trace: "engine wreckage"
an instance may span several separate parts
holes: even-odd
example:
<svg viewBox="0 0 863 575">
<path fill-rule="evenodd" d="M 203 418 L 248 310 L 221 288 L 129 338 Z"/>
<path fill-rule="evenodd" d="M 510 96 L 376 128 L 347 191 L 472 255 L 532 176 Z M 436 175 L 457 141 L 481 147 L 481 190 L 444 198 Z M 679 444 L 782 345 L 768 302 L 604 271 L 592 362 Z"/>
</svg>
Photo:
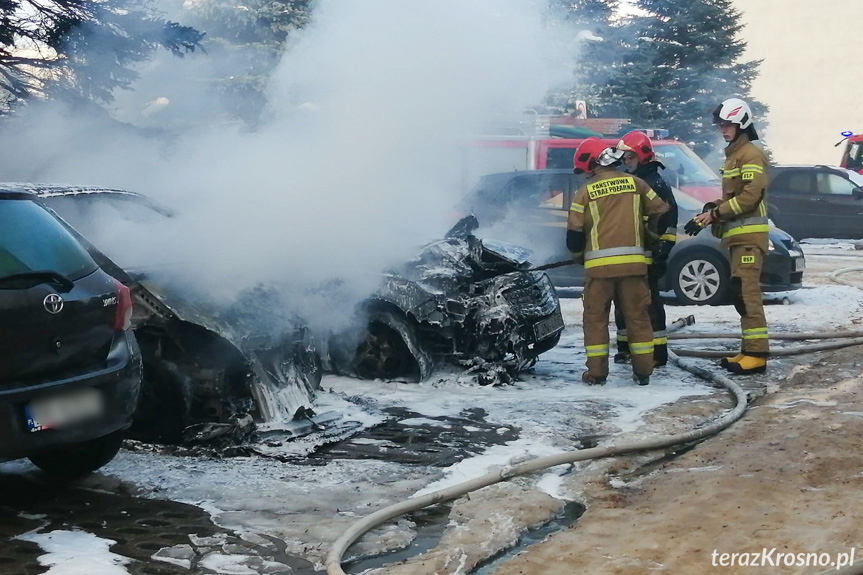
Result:
<svg viewBox="0 0 863 575">
<path fill-rule="evenodd" d="M 425 380 L 439 362 L 450 362 L 476 373 L 481 384 L 508 382 L 515 373 L 535 363 L 538 356 L 556 345 L 564 325 L 556 293 L 545 272 L 530 271 L 529 252 L 516 246 L 477 238 L 473 233 L 478 225 L 476 218 L 469 216 L 462 220 L 441 240 L 427 244 L 416 258 L 385 274 L 379 289 L 363 304 L 357 324 L 365 327 L 359 333 L 343 334 L 329 354 L 331 370 L 364 378 Z M 352 355 L 346 355 L 344 350 L 356 350 Z"/>
<path fill-rule="evenodd" d="M 240 296 L 232 306 L 216 306 L 184 297 L 184 290 L 151 279 L 146 272 L 124 270 L 86 239 L 101 223 L 93 208 L 108 203 L 122 211 L 126 205 L 143 206 L 162 217 L 172 217 L 171 212 L 140 195 L 119 190 L 21 184 L 22 189 L 35 194 L 66 221 L 103 269 L 130 288 L 134 303 L 133 327 L 145 361 L 142 395 L 130 436 L 145 441 L 165 443 L 228 443 L 250 440 L 258 422 L 279 423 L 283 433 L 302 435 L 338 418 L 332 414 L 315 415 L 312 404 L 324 370 L 360 377 L 420 381 L 429 377 L 440 363 L 452 363 L 476 374 L 481 384 L 508 382 L 516 372 L 533 364 L 540 354 L 556 346 L 564 326 L 556 293 L 545 273 L 530 270 L 529 253 L 519 247 L 479 239 L 473 233 L 479 222 L 471 215 L 459 222 L 444 239 L 427 244 L 416 259 L 384 274 L 379 289 L 357 309 L 357 329 L 321 337 L 326 349 L 319 349 L 308 325 L 286 307 L 277 291 L 260 286 Z"/>
</svg>

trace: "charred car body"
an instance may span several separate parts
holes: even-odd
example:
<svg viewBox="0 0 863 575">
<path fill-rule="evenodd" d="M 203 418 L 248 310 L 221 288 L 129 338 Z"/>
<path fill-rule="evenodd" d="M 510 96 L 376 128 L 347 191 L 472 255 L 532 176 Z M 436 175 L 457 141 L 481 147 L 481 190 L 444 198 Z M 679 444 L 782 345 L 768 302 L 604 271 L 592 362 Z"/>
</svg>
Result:
<svg viewBox="0 0 863 575">
<path fill-rule="evenodd" d="M 113 189 L 27 184 L 2 184 L 3 189 L 19 189 L 33 193 L 69 225 L 95 261 L 106 271 L 130 289 L 133 302 L 132 326 L 140 346 L 144 365 L 144 376 L 138 408 L 130 434 L 134 438 L 156 442 L 205 441 L 222 438 L 236 439 L 254 430 L 253 421 L 289 423 L 298 419 L 306 422 L 313 413 L 311 406 L 322 372 L 313 337 L 301 320 L 281 308 L 263 307 L 259 302 L 272 301 L 275 295 L 260 287 L 245 293 L 230 307 L 217 306 L 202 300 L 191 301 L 182 291 L 163 281 L 154 282 L 145 271 L 129 271 L 121 267 L 84 237 L 97 237 L 106 217 L 105 209 L 123 213 L 137 210 L 146 217 L 172 218 L 172 212 L 138 194 Z"/>
<path fill-rule="evenodd" d="M 443 239 L 426 245 L 418 257 L 385 274 L 380 288 L 362 307 L 360 325 L 368 326 L 364 332 L 344 335 L 332 344 L 329 356 L 331 369 L 365 378 L 424 380 L 431 374 L 437 362 L 445 361 L 477 371 L 481 383 L 507 382 L 515 372 L 535 363 L 539 355 L 557 345 L 564 326 L 557 294 L 545 273 L 530 270 L 529 252 L 516 246 L 477 238 L 472 234 L 478 225 L 476 218 L 470 215 L 459 222 Z M 354 349 L 354 354 L 345 354 L 344 349 Z"/>
</svg>

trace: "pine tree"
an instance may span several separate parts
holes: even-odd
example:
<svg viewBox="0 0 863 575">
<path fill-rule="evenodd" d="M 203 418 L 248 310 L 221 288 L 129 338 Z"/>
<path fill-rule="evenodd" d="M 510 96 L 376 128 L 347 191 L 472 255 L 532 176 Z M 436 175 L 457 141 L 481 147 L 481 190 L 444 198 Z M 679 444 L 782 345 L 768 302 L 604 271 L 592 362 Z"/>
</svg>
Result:
<svg viewBox="0 0 863 575">
<path fill-rule="evenodd" d="M 749 102 L 757 118 L 763 118 L 766 107 L 751 98 L 750 91 L 751 83 L 757 74 L 760 61 L 741 62 L 746 43 L 739 38 L 742 28 L 740 12 L 733 7 L 731 0 L 638 0 L 639 7 L 647 14 L 634 19 L 629 25 L 633 33 L 628 37 L 621 60 L 607 86 L 601 92 L 602 99 L 612 102 L 605 111 L 625 115 L 633 120 L 634 126 L 670 128 L 673 136 L 691 144 L 697 153 L 705 156 L 717 142 L 711 112 L 723 99 L 736 96 Z"/>
<path fill-rule="evenodd" d="M 190 23 L 207 34 L 202 45 L 213 61 L 219 61 L 224 74 L 220 77 L 209 79 L 220 96 L 226 112 L 250 125 L 256 124 L 266 104 L 265 92 L 268 80 L 283 53 L 290 35 L 307 24 L 310 20 L 313 0 L 249 0 L 239 3 L 226 0 L 208 0 L 195 2 L 183 2 Z"/>
<path fill-rule="evenodd" d="M 71 100 L 79 99 L 99 103 L 111 102 L 114 88 L 129 86 L 136 77 L 135 65 L 147 60 L 157 48 L 162 47 L 179 56 L 196 49 L 203 35 L 196 30 L 162 18 L 146 0 L 0 0 L 0 97 L 7 104 L 26 98 L 33 94 L 56 94 Z"/>
<path fill-rule="evenodd" d="M 600 115 L 605 107 L 605 103 L 602 99 L 602 90 L 611 76 L 612 66 L 617 57 L 620 29 L 614 25 L 613 20 L 619 4 L 619 0 L 549 0 L 548 8 L 552 25 L 563 25 L 575 31 L 579 40 L 577 48 L 576 62 L 571 83 L 551 91 L 547 97 L 546 104 L 552 113 L 563 114 L 574 112 L 577 100 L 587 100 L 590 115 Z"/>
</svg>

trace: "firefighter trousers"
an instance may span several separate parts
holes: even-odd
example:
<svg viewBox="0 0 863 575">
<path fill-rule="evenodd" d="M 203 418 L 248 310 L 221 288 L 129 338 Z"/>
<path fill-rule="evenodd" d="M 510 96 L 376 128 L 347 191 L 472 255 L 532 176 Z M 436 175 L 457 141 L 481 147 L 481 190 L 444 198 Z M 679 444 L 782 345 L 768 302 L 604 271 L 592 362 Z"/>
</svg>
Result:
<svg viewBox="0 0 863 575">
<path fill-rule="evenodd" d="M 655 262 L 649 266 L 647 279 L 651 300 L 648 312 L 653 332 L 654 353 L 653 354 L 655 366 L 663 366 L 667 364 L 667 354 L 666 315 L 664 306 L 659 295 L 659 280 L 665 273 L 665 264 Z M 624 317 L 621 306 L 615 300 L 614 315 L 617 332 L 616 344 L 618 352 L 626 355 L 630 355 L 629 346 L 629 338 Z"/>
<path fill-rule="evenodd" d="M 765 254 L 755 245 L 733 245 L 729 248 L 731 259 L 731 285 L 735 308 L 741 317 L 742 342 L 741 351 L 744 355 L 759 357 L 767 357 L 769 353 L 769 348 L 767 324 L 763 305 L 760 278 Z"/>
<path fill-rule="evenodd" d="M 648 314 L 650 295 L 646 276 L 626 276 L 611 278 L 586 278 L 583 295 L 584 303 L 583 326 L 587 363 L 588 377 L 599 378 L 608 376 L 609 334 L 608 326 L 611 305 L 613 301 L 619 302 L 627 327 L 633 372 L 639 376 L 650 376 L 654 368 L 653 351 L 653 332 Z"/>
</svg>

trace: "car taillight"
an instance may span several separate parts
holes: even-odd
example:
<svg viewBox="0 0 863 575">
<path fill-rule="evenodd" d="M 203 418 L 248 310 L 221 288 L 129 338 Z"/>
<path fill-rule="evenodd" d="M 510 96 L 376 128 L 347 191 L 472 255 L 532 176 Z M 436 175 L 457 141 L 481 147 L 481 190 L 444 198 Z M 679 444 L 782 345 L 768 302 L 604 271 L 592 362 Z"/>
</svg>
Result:
<svg viewBox="0 0 863 575">
<path fill-rule="evenodd" d="M 132 309 L 132 305 L 130 289 L 115 279 L 118 299 L 114 324 L 114 330 L 126 330 L 131 327 Z"/>
</svg>

